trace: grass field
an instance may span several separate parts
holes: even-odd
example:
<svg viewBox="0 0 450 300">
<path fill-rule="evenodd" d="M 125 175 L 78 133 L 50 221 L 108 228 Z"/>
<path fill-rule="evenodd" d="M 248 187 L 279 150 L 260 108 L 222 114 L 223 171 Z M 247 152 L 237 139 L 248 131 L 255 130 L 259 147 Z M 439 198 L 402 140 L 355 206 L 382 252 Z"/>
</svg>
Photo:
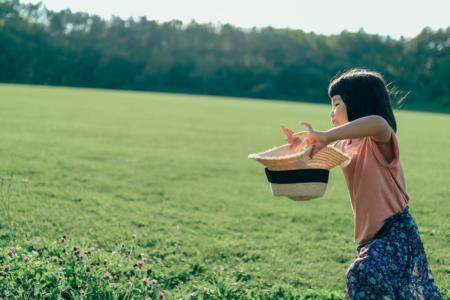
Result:
<svg viewBox="0 0 450 300">
<path fill-rule="evenodd" d="M 353 239 L 353 217 L 345 183 L 340 168 L 333 169 L 325 198 L 300 203 L 272 196 L 261 165 L 247 159 L 247 155 L 285 142 L 279 125 L 284 124 L 298 131 L 297 121 L 306 120 L 322 130 L 329 128 L 329 106 L 285 102 L 201 96 L 9 85 L 0 85 L 0 175 L 2 179 L 0 203 L 0 245 L 4 250 L 8 247 L 50 244 L 64 234 L 77 243 L 108 251 L 133 240 L 138 251 L 147 254 L 154 273 L 160 275 L 161 286 L 167 298 L 187 297 L 194 288 L 204 287 L 222 292 L 221 298 L 235 298 L 253 292 L 256 297 L 289 298 L 291 294 L 306 297 L 341 299 L 345 284 L 345 273 L 355 254 Z M 450 155 L 450 115 L 396 111 L 402 162 L 411 199 L 410 210 L 417 221 L 434 276 L 445 297 L 450 298 Z M 171 280 L 171 284 L 165 284 L 164 279 Z"/>
</svg>

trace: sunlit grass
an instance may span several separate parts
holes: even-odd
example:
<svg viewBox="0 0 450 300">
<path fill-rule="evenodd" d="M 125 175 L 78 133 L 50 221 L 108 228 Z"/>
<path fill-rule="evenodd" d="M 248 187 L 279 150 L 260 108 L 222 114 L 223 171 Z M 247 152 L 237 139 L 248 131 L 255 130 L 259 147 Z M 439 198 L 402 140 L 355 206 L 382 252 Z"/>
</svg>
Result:
<svg viewBox="0 0 450 300">
<path fill-rule="evenodd" d="M 316 292 L 324 297 L 342 296 L 345 285 L 345 273 L 355 254 L 353 239 L 353 218 L 345 182 L 340 169 L 333 169 L 325 198 L 300 203 L 272 196 L 261 165 L 247 159 L 247 155 L 284 143 L 281 123 L 300 131 L 297 121 L 308 120 L 319 129 L 329 128 L 328 106 L 286 102 L 185 95 L 6 85 L 0 85 L 0 175 L 3 181 L 1 193 L 0 246 L 9 247 L 33 245 L 37 247 L 50 244 L 64 233 L 74 241 L 110 252 L 136 233 L 136 251 L 160 257 L 161 263 L 151 266 L 155 273 L 169 277 L 188 272 L 188 277 L 164 288 L 167 297 L 185 296 L 197 288 L 229 291 L 230 295 L 242 295 L 246 289 L 257 297 L 275 295 L 277 291 L 301 295 Z M 396 112 L 402 162 L 407 178 L 411 212 L 418 222 L 430 264 L 439 287 L 450 290 L 450 224 L 448 220 L 450 187 L 448 183 L 450 115 L 400 111 Z M 195 265 L 200 266 L 201 272 L 189 273 Z"/>
</svg>

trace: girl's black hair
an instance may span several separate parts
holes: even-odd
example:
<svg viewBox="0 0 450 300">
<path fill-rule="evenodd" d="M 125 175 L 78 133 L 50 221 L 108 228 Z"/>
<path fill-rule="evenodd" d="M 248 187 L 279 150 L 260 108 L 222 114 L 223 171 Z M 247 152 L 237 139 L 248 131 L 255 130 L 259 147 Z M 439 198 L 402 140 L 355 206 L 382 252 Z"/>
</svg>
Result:
<svg viewBox="0 0 450 300">
<path fill-rule="evenodd" d="M 335 76 L 331 81 L 328 88 L 328 96 L 331 98 L 336 95 L 340 95 L 344 102 L 347 108 L 348 120 L 351 121 L 365 116 L 376 115 L 382 116 L 396 133 L 397 127 L 390 100 L 389 92 L 386 84 L 381 74 L 377 72 L 365 69 L 355 68 L 344 72 Z"/>
</svg>

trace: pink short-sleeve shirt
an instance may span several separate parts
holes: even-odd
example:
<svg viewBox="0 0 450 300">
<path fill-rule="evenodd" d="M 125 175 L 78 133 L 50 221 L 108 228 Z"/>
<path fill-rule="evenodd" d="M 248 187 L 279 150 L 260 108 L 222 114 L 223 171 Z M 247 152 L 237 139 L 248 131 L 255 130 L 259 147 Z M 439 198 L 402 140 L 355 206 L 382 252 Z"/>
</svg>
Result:
<svg viewBox="0 0 450 300">
<path fill-rule="evenodd" d="M 349 140 L 341 140 L 336 142 L 334 146 L 351 156 L 351 161 L 341 164 L 348 188 L 354 217 L 354 238 L 356 243 L 360 245 L 371 240 L 383 225 L 385 219 L 403 210 L 409 202 L 409 197 L 406 191 L 406 183 L 399 157 L 399 148 L 396 134 L 392 131 L 390 143 L 392 143 L 394 151 L 394 157 L 391 162 L 387 162 L 384 157 L 375 141 L 371 137 Z"/>
</svg>

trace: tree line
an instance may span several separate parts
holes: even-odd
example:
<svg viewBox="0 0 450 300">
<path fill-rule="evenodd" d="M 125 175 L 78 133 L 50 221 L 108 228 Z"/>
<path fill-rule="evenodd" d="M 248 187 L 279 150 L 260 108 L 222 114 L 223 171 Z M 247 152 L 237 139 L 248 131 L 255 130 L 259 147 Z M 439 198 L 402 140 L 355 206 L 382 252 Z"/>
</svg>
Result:
<svg viewBox="0 0 450 300">
<path fill-rule="evenodd" d="M 328 102 L 326 88 L 332 76 L 351 67 L 365 67 L 381 72 L 398 90 L 397 96 L 408 93 L 407 103 L 424 107 L 435 106 L 450 107 L 450 28 L 435 30 L 426 27 L 416 37 L 395 39 L 388 36 L 369 34 L 363 31 L 324 35 L 289 29 L 277 29 L 272 27 L 243 29 L 227 24 L 200 24 L 193 21 L 187 24 L 180 21 L 158 22 L 144 17 L 124 19 L 117 17 L 105 19 L 93 14 L 63 10 L 58 12 L 49 10 L 42 4 L 25 4 L 15 0 L 0 0 L 0 82 L 159 91 L 281 99 L 317 102 Z"/>
</svg>

